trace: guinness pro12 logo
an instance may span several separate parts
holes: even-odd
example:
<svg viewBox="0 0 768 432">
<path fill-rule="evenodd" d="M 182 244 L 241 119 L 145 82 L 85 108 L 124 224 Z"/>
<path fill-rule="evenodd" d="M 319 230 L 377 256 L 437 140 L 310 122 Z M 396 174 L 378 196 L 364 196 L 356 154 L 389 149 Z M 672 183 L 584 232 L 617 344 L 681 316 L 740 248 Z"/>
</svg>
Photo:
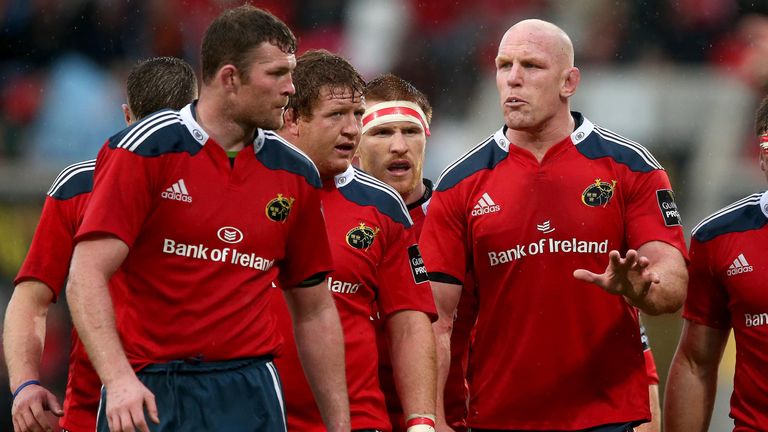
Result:
<svg viewBox="0 0 768 432">
<path fill-rule="evenodd" d="M 370 227 L 365 225 L 362 221 L 359 225 L 351 229 L 346 235 L 346 240 L 347 244 L 356 249 L 366 250 L 372 246 L 377 235 L 380 229 L 376 227 Z"/>
<path fill-rule="evenodd" d="M 265 210 L 268 218 L 273 221 L 278 222 L 284 222 L 288 217 L 295 198 L 289 197 L 285 197 L 281 194 L 278 194 L 276 198 L 272 199 L 267 205 Z"/>
<path fill-rule="evenodd" d="M 611 183 L 603 182 L 598 178 L 583 191 L 582 196 L 582 202 L 586 205 L 592 207 L 600 206 L 605 207 L 613 196 L 617 181 L 612 179 Z"/>
</svg>

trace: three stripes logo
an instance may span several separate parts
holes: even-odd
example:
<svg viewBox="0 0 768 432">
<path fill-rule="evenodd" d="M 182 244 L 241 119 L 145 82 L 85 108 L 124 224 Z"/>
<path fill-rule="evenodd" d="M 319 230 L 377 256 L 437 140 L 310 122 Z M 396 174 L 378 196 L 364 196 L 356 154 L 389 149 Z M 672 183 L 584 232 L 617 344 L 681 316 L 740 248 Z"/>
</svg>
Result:
<svg viewBox="0 0 768 432">
<path fill-rule="evenodd" d="M 482 195 L 482 196 L 474 207 L 471 213 L 472 216 L 477 216 L 500 211 L 501 207 L 493 201 L 487 192 Z"/>
<path fill-rule="evenodd" d="M 753 270 L 753 266 L 749 265 L 743 254 L 739 254 L 739 255 L 728 268 L 727 273 L 728 276 L 732 276 L 743 273 L 752 272 Z"/>
<path fill-rule="evenodd" d="M 192 203 L 192 198 L 189 194 L 183 179 L 180 179 L 165 190 L 161 193 L 161 197 L 166 199 L 179 201 L 188 203 Z"/>
<path fill-rule="evenodd" d="M 233 244 L 239 243 L 243 240 L 244 236 L 242 232 L 238 229 L 234 227 L 230 226 L 220 228 L 217 232 L 217 235 L 220 240 L 226 243 Z"/>
<path fill-rule="evenodd" d="M 555 229 L 551 227 L 551 224 L 549 220 L 548 220 L 541 224 L 537 224 L 537 230 L 541 231 L 543 233 L 547 234 L 555 231 Z"/>
</svg>

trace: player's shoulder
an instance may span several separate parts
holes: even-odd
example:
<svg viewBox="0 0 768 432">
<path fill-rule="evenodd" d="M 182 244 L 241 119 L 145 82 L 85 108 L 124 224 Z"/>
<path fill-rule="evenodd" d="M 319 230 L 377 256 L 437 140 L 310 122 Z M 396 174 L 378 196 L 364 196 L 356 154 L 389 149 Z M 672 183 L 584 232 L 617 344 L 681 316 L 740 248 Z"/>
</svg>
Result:
<svg viewBox="0 0 768 432">
<path fill-rule="evenodd" d="M 735 202 L 721 209 L 709 216 L 705 218 L 697 225 L 692 229 L 692 237 L 701 242 L 706 242 L 724 234 L 743 232 L 759 229 L 768 224 L 768 215 L 765 213 L 768 208 L 768 192 L 763 192 L 750 195 Z"/>
<path fill-rule="evenodd" d="M 167 109 L 159 111 L 149 115 L 124 129 L 110 138 L 107 145 L 112 149 L 123 149 L 143 157 L 154 157 L 170 153 L 180 153 L 185 152 L 193 155 L 199 152 L 209 137 L 193 117 L 191 104 L 178 111 Z"/>
<path fill-rule="evenodd" d="M 93 159 L 72 164 L 61 171 L 55 179 L 47 193 L 48 196 L 58 200 L 66 200 L 85 193 L 90 193 L 93 187 L 94 173 L 96 161 L 97 160 Z"/>
<path fill-rule="evenodd" d="M 664 169 L 647 148 L 608 129 L 595 125 L 580 113 L 574 112 L 572 114 L 578 126 L 571 135 L 571 139 L 579 152 L 589 159 L 610 158 L 617 163 L 624 165 L 632 171 L 645 173 Z"/>
<path fill-rule="evenodd" d="M 444 191 L 452 188 L 479 171 L 491 169 L 495 168 L 500 162 L 507 158 L 509 150 L 509 140 L 505 137 L 506 125 L 492 135 L 473 147 L 459 158 L 446 167 L 439 177 L 435 185 L 435 191 Z"/>
<path fill-rule="evenodd" d="M 336 187 L 346 199 L 360 206 L 369 206 L 374 207 L 381 213 L 395 222 L 407 227 L 413 226 L 413 222 L 403 200 L 394 188 L 359 169 L 351 167 L 347 171 L 335 177 Z"/>
<path fill-rule="evenodd" d="M 303 177 L 311 185 L 318 188 L 322 187 L 322 182 L 317 168 L 313 162 L 305 153 L 273 131 L 267 131 L 259 129 L 256 141 L 256 158 L 269 169 L 287 171 Z"/>
</svg>

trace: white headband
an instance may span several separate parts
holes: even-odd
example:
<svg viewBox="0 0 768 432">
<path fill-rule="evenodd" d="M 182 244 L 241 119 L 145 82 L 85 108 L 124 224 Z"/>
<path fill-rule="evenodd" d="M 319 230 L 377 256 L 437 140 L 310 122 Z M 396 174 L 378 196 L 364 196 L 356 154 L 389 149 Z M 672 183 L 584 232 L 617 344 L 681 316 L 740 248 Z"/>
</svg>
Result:
<svg viewBox="0 0 768 432">
<path fill-rule="evenodd" d="M 430 133 L 426 117 L 420 107 L 416 104 L 412 102 L 399 100 L 379 103 L 366 109 L 362 119 L 362 134 L 364 134 L 371 128 L 382 124 L 400 121 L 404 121 L 417 124 L 423 128 L 426 135 L 429 137 Z"/>
</svg>

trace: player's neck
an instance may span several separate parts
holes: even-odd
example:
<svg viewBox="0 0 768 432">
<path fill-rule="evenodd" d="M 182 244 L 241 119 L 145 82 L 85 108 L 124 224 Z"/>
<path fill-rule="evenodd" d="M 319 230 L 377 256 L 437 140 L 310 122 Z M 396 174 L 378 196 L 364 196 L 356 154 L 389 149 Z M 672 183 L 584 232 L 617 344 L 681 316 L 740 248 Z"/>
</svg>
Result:
<svg viewBox="0 0 768 432">
<path fill-rule="evenodd" d="M 417 187 L 406 196 L 402 198 L 408 206 L 420 200 L 424 195 L 426 191 L 426 187 L 424 183 L 422 178 L 420 178 Z"/>
<path fill-rule="evenodd" d="M 559 143 L 572 133 L 575 127 L 575 121 L 568 110 L 552 118 L 541 127 L 526 129 L 516 129 L 508 128 L 506 134 L 511 143 L 529 151 L 541 162 L 548 150 L 555 145 Z"/>
<path fill-rule="evenodd" d="M 214 97 L 207 97 L 201 92 L 200 98 L 196 106 L 196 120 L 209 136 L 226 151 L 240 151 L 252 141 L 255 133 L 255 129 L 247 127 L 237 122 L 227 115 L 227 110 Z"/>
</svg>

